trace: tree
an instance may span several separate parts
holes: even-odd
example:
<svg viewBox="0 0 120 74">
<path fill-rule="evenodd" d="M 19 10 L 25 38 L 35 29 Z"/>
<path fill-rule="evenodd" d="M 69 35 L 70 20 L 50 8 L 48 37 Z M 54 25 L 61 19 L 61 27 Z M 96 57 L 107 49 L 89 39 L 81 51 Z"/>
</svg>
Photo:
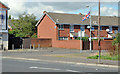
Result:
<svg viewBox="0 0 120 74">
<path fill-rule="evenodd" d="M 117 32 L 116 37 L 112 43 L 112 45 L 116 45 L 120 44 L 120 33 L 118 33 Z"/>
<path fill-rule="evenodd" d="M 30 14 L 32 15 L 24 13 L 18 16 L 20 17 L 16 20 L 14 19 L 11 20 L 11 22 L 15 27 L 13 33 L 14 31 L 14 36 L 17 37 L 30 37 L 35 33 L 36 33 L 35 23 L 36 24 L 37 23 L 36 18 L 37 17 L 33 15 L 35 14 Z"/>
<path fill-rule="evenodd" d="M 113 47 L 114 47 L 114 51 L 111 53 L 114 55 L 118 55 L 118 54 L 120 51 L 120 33 L 118 33 L 117 32 L 116 37 L 112 43 Z"/>
<path fill-rule="evenodd" d="M 9 15 L 8 19 L 11 19 L 11 15 Z"/>
</svg>

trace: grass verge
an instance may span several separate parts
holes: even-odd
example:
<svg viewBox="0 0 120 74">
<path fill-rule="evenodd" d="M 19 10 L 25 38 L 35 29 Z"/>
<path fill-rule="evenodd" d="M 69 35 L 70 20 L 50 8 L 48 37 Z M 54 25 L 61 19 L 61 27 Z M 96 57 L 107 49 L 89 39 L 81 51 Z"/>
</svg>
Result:
<svg viewBox="0 0 120 74">
<path fill-rule="evenodd" d="M 104 55 L 106 56 L 102 55 L 101 54 L 100 59 L 109 60 L 118 60 L 119 58 L 117 57 L 120 57 L 120 56 L 116 55 L 116 56 Z M 90 59 L 98 59 L 99 55 L 94 55 L 96 56 L 90 56 L 86 58 Z"/>
</svg>

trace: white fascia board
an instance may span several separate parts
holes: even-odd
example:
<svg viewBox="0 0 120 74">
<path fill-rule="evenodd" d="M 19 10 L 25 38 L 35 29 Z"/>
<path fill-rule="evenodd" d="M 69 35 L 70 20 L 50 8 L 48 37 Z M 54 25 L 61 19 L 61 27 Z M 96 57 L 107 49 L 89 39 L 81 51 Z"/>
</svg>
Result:
<svg viewBox="0 0 120 74">
<path fill-rule="evenodd" d="M 38 24 L 41 20 L 45 14 L 43 14 L 40 18 L 40 19 L 35 26 L 38 26 Z"/>
<path fill-rule="evenodd" d="M 91 24 L 76 24 L 64 23 L 55 23 L 57 24 L 61 24 L 72 25 L 88 25 L 89 26 Z M 99 25 L 102 26 L 114 26 L 118 27 L 118 25 Z M 99 26 L 97 25 L 91 25 L 94 26 Z"/>
<path fill-rule="evenodd" d="M 5 32 L 6 33 L 9 31 L 7 30 L 0 30 L 1 33 Z"/>
<path fill-rule="evenodd" d="M 5 8 L 0 8 L 0 10 L 9 10 L 10 8 L 9 9 Z"/>
<path fill-rule="evenodd" d="M 56 24 L 56 22 L 45 12 L 40 19 L 35 26 L 38 26 L 38 24 L 41 20 L 45 14 Z"/>
</svg>

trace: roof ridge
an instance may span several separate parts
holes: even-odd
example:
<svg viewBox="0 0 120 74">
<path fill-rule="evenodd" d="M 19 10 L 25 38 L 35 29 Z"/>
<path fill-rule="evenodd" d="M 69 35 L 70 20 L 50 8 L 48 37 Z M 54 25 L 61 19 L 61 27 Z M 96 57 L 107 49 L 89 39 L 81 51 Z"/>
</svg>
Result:
<svg viewBox="0 0 120 74">
<path fill-rule="evenodd" d="M 79 14 L 66 13 L 60 13 L 56 12 L 58 13 L 54 12 L 45 12 L 49 14 L 50 13 L 54 14 L 58 14 L 71 15 L 81 15 Z M 117 16 L 99 16 L 101 17 L 116 17 L 119 18 Z M 87 14 L 82 14 L 82 16 L 85 16 Z M 98 15 L 91 15 L 97 17 L 98 17 Z"/>
<path fill-rule="evenodd" d="M 46 12 L 48 13 L 52 13 L 55 14 L 53 13 L 58 14 L 63 14 L 74 15 L 79 15 L 81 14 L 77 14 L 67 13 L 60 13 L 56 12 L 58 13 L 54 12 Z"/>
</svg>

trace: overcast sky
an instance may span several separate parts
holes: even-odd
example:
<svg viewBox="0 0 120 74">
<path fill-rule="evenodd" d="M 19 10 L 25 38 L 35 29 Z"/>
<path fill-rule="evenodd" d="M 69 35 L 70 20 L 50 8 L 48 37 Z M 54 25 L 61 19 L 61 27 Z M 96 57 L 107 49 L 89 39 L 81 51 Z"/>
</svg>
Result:
<svg viewBox="0 0 120 74">
<path fill-rule="evenodd" d="M 29 13 L 30 14 L 34 13 L 33 14 L 38 17 L 37 18 L 38 20 L 41 16 L 43 12 L 43 11 L 52 12 L 60 13 L 64 13 L 79 14 L 77 13 L 87 14 L 89 10 L 89 8 L 84 7 L 87 5 L 89 5 L 90 6 L 92 11 L 91 12 L 92 15 L 98 15 L 98 2 L 94 2 L 98 0 L 93 1 L 95 0 L 91 0 L 91 2 L 88 2 L 88 0 L 84 0 L 84 3 L 83 0 L 79 1 L 79 2 L 76 0 L 71 0 L 75 2 L 67 2 L 69 1 L 64 2 L 61 0 L 61 2 L 54 2 L 54 0 L 53 0 L 50 2 L 44 0 L 44 3 L 43 0 L 19 0 L 21 1 L 13 0 L 4 0 L 0 1 L 2 2 L 10 8 L 9 12 L 10 13 L 8 14 L 13 16 L 11 17 L 18 18 L 19 14 L 21 14 L 25 12 Z M 105 0 L 109 2 L 103 2 L 104 0 L 101 3 L 101 16 L 118 16 L 118 1 L 120 0 Z"/>
</svg>

